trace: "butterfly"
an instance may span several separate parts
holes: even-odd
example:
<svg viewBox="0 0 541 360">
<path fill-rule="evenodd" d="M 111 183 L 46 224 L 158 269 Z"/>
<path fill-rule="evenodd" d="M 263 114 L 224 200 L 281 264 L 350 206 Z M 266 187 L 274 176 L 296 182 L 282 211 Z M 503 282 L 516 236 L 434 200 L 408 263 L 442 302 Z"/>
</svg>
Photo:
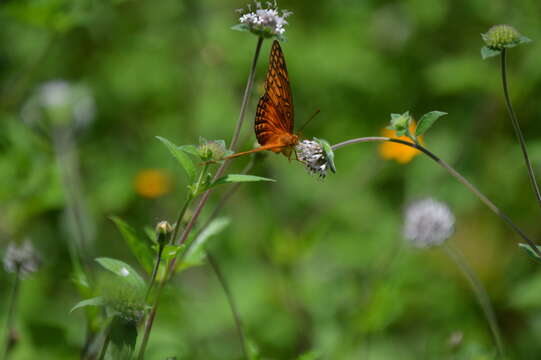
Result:
<svg viewBox="0 0 541 360">
<path fill-rule="evenodd" d="M 294 150 L 295 146 L 299 143 L 299 137 L 293 133 L 294 125 L 294 114 L 291 90 L 284 56 L 278 40 L 274 40 L 271 50 L 269 62 L 269 66 L 265 82 L 265 93 L 259 100 L 256 111 L 254 126 L 255 134 L 260 147 L 247 151 L 237 153 L 226 157 L 223 159 L 229 159 L 248 154 L 266 150 L 283 154 L 289 158 Z"/>
</svg>

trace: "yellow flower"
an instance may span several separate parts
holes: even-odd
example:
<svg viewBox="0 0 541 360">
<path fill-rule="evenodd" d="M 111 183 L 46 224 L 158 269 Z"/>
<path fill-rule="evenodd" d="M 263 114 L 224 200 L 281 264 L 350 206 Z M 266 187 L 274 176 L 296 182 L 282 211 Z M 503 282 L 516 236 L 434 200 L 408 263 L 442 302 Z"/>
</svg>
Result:
<svg viewBox="0 0 541 360">
<path fill-rule="evenodd" d="M 165 172 L 161 170 L 157 169 L 146 169 L 141 171 L 136 175 L 134 183 L 135 189 L 138 194 L 143 197 L 150 198 L 156 198 L 161 196 L 169 192 L 171 188 L 171 180 L 169 175 Z"/>
<path fill-rule="evenodd" d="M 411 161 L 414 157 L 420 153 L 419 151 L 413 148 L 400 144 L 386 141 L 379 145 L 379 152 L 380 156 L 384 159 L 389 160 L 393 159 L 399 163 L 405 164 Z M 390 130 L 385 128 L 382 132 L 382 136 L 400 139 L 405 141 L 412 142 L 408 137 L 404 136 L 397 137 L 395 130 Z M 412 121 L 410 125 L 410 132 L 413 134 L 415 131 L 416 124 Z M 419 142 L 422 143 L 422 137 L 419 137 Z"/>
</svg>

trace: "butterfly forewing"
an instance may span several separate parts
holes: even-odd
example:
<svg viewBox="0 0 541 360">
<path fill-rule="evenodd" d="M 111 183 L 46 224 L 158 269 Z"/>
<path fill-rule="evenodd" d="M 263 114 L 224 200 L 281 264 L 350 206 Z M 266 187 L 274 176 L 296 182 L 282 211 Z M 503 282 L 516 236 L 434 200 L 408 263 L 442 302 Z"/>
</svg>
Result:
<svg viewBox="0 0 541 360">
<path fill-rule="evenodd" d="M 294 126 L 293 118 L 294 116 L 293 109 L 292 96 L 284 56 L 278 41 L 274 41 L 272 46 L 269 63 L 269 68 L 265 83 L 265 93 L 260 99 L 257 108 L 255 123 L 255 131 L 258 142 L 263 145 L 273 142 L 283 134 L 292 134 Z"/>
</svg>

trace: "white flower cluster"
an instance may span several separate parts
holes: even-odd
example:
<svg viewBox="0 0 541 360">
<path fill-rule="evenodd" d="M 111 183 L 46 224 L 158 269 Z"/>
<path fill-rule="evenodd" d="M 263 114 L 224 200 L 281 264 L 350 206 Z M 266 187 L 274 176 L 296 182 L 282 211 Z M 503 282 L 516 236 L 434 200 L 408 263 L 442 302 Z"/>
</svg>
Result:
<svg viewBox="0 0 541 360">
<path fill-rule="evenodd" d="M 37 271 L 39 266 L 39 259 L 31 242 L 26 239 L 19 247 L 14 243 L 10 243 L 4 255 L 3 261 L 4 269 L 9 273 L 16 273 L 18 272 L 23 276 Z"/>
<path fill-rule="evenodd" d="M 305 164 L 306 168 L 310 173 L 315 175 L 319 175 L 320 178 L 324 178 L 326 176 L 329 165 L 328 160 L 322 147 L 320 143 L 312 140 L 302 140 L 295 148 L 297 154 L 298 160 Z"/>
<path fill-rule="evenodd" d="M 273 3 L 267 2 L 267 8 L 263 8 L 260 2 L 255 2 L 255 11 L 252 11 L 251 6 L 248 5 L 248 12 L 241 15 L 239 19 L 240 23 L 246 25 L 250 31 L 262 32 L 263 33 L 268 33 L 272 35 L 283 35 L 285 32 L 284 26 L 288 23 L 285 19 L 293 13 L 286 10 L 282 10 L 280 15 L 276 2 Z M 244 9 L 239 9 L 239 12 L 243 13 Z"/>
<path fill-rule="evenodd" d="M 89 88 L 82 84 L 76 84 L 63 80 L 53 80 L 42 84 L 36 88 L 33 95 L 27 100 L 22 109 L 21 114 L 24 121 L 30 124 L 35 124 L 46 118 L 55 123 L 67 123 L 72 122 L 75 127 L 80 128 L 84 127 L 94 120 L 95 112 L 95 103 L 93 95 Z"/>
<path fill-rule="evenodd" d="M 403 232 L 404 237 L 414 246 L 419 248 L 423 248 L 440 245 L 452 235 L 454 231 L 455 216 L 445 204 L 429 198 L 412 203 L 406 208 L 405 215 L 405 222 Z"/>
</svg>

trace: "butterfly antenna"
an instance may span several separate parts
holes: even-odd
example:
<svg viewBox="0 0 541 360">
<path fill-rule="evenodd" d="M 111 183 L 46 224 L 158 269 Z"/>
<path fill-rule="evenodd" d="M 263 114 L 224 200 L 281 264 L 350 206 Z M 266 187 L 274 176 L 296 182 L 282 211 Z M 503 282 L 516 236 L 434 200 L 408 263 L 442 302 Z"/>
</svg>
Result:
<svg viewBox="0 0 541 360">
<path fill-rule="evenodd" d="M 320 109 L 317 109 L 313 115 L 306 121 L 298 131 L 299 133 L 309 124 L 311 120 L 315 118 L 315 116 L 319 114 L 320 113 Z"/>
</svg>

